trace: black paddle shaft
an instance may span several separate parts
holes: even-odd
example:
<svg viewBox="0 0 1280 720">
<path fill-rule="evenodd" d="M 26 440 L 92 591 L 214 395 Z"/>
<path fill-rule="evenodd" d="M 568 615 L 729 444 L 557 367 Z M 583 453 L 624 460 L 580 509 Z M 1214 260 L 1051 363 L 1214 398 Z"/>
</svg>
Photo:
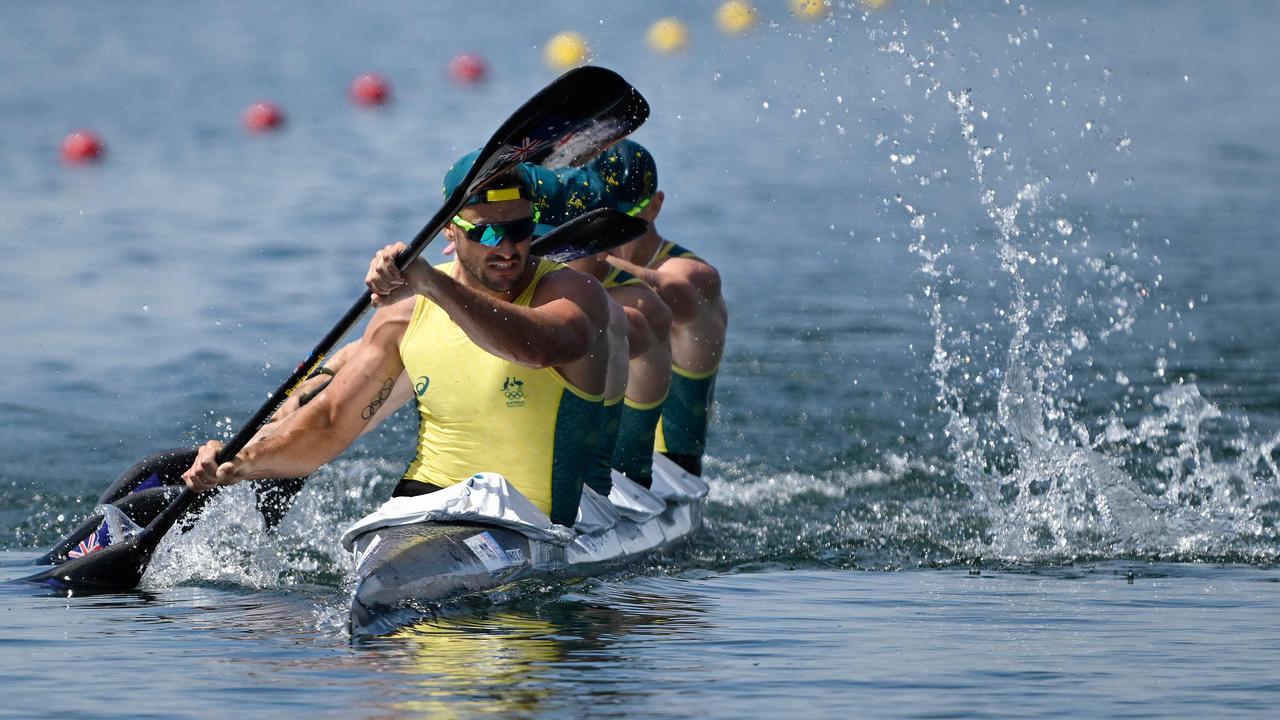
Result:
<svg viewBox="0 0 1280 720">
<path fill-rule="evenodd" d="M 463 206 L 467 198 L 499 175 L 539 154 L 549 146 L 570 146 L 578 136 L 584 148 L 599 143 L 599 133 L 590 132 L 594 120 L 611 118 L 610 113 L 620 103 L 634 103 L 635 90 L 618 74 L 604 68 L 587 66 L 568 71 L 529 100 L 507 119 L 483 148 L 464 179 L 396 261 L 403 271 Z M 65 591 L 108 592 L 127 590 L 136 587 L 151 557 L 163 537 L 193 503 L 198 494 L 187 488 L 137 535 L 25 579 Z M 218 464 L 234 457 L 242 449 L 369 308 L 371 295 L 367 289 L 305 359 L 217 454 Z"/>
</svg>

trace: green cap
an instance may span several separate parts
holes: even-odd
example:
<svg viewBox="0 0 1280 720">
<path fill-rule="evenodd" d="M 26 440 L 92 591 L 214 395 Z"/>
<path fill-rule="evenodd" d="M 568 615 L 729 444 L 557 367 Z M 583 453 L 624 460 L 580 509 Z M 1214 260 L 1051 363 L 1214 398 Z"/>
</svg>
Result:
<svg viewBox="0 0 1280 720">
<path fill-rule="evenodd" d="M 596 172 L 583 168 L 562 168 L 554 170 L 525 163 L 520 170 L 527 179 L 532 201 L 538 206 L 541 216 L 539 227 L 535 234 L 542 234 L 590 210 L 606 207 L 613 207 L 617 202 L 615 191 Z"/>
<path fill-rule="evenodd" d="M 633 210 L 636 206 L 653 195 L 658 189 L 656 164 L 652 154 L 640 144 L 630 139 L 623 139 L 614 144 L 610 149 L 588 163 L 585 167 L 598 173 L 615 194 L 617 199 L 616 209 L 626 212 Z"/>
<path fill-rule="evenodd" d="M 539 209 L 540 219 L 534 236 L 543 235 L 552 229 L 590 210 L 621 205 L 614 187 L 610 185 L 595 171 L 585 168 L 563 168 L 554 170 L 527 163 L 516 165 L 511 172 L 497 178 L 483 190 L 466 199 L 467 205 L 521 198 L 532 201 Z M 478 150 L 463 156 L 450 167 L 444 179 L 443 195 L 446 199 L 465 178 L 479 155 Z"/>
<path fill-rule="evenodd" d="M 468 197 L 465 202 L 466 205 L 517 199 L 532 199 L 529 190 L 531 186 L 529 174 L 524 166 L 518 166 L 511 171 L 494 179 L 486 185 L 484 189 Z M 447 199 L 463 181 L 479 156 L 479 150 L 474 150 L 455 161 L 445 175 L 442 196 Z"/>
</svg>

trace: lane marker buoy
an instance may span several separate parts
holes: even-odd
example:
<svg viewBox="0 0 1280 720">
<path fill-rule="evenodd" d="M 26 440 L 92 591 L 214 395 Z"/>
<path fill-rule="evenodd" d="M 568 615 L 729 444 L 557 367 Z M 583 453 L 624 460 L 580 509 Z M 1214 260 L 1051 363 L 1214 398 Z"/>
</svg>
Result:
<svg viewBox="0 0 1280 720">
<path fill-rule="evenodd" d="M 811 21 L 816 21 L 824 18 L 830 13 L 831 7 L 828 0 L 790 0 L 790 9 L 792 14 L 801 19 Z"/>
<path fill-rule="evenodd" d="M 486 79 L 488 72 L 488 65 L 482 56 L 472 53 L 464 53 L 455 57 L 449 64 L 449 73 L 458 83 L 466 85 L 478 83 Z"/>
<path fill-rule="evenodd" d="M 567 31 L 558 34 L 549 40 L 544 51 L 544 59 L 552 69 L 564 71 L 589 62 L 591 58 L 591 50 L 586 40 L 581 34 L 571 31 Z"/>
<path fill-rule="evenodd" d="M 390 101 L 391 93 L 391 86 L 384 77 L 375 73 L 368 73 L 358 76 L 353 82 L 350 89 L 350 94 L 352 101 L 359 105 L 366 106 L 381 106 Z"/>
<path fill-rule="evenodd" d="M 97 134 L 89 130 L 79 130 L 67 135 L 62 144 L 61 151 L 62 159 L 71 164 L 83 164 L 95 162 L 101 159 L 105 149 L 103 142 Z"/>
<path fill-rule="evenodd" d="M 689 41 L 688 29 L 682 21 L 674 17 L 666 17 L 655 22 L 650 26 L 646 37 L 647 43 L 653 51 L 663 54 L 671 54 L 684 51 L 688 47 Z"/>
<path fill-rule="evenodd" d="M 756 10 L 751 4 L 742 0 L 729 0 L 719 6 L 716 15 L 717 24 L 724 33 L 734 35 L 741 35 L 747 33 L 754 27 L 756 20 Z"/>
<path fill-rule="evenodd" d="M 250 131 L 257 133 L 271 131 L 280 127 L 284 121 L 284 116 L 279 107 L 270 102 L 263 101 L 251 105 L 245 112 L 243 116 L 243 122 Z"/>
</svg>

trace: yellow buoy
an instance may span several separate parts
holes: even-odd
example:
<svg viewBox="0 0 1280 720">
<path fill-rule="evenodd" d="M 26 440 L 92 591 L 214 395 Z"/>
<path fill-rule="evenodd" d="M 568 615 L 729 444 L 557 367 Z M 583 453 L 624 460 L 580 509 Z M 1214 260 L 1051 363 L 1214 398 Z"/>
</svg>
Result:
<svg viewBox="0 0 1280 720">
<path fill-rule="evenodd" d="M 686 26 L 678 18 L 668 17 L 657 21 L 650 26 L 647 35 L 647 42 L 651 49 L 658 53 L 669 54 L 682 51 L 688 47 L 689 35 Z"/>
<path fill-rule="evenodd" d="M 826 0 L 790 0 L 790 7 L 791 13 L 800 19 L 814 21 L 824 18 L 830 13 L 830 3 Z"/>
<path fill-rule="evenodd" d="M 586 63 L 591 59 L 591 52 L 586 40 L 581 34 L 571 31 L 567 31 L 556 35 L 548 41 L 544 51 L 544 58 L 546 62 L 552 69 L 561 70 L 567 70 Z"/>
<path fill-rule="evenodd" d="M 718 7 L 717 22 L 721 30 L 727 34 L 744 34 L 752 29 L 756 20 L 756 10 L 750 3 L 739 0 L 729 0 Z"/>
</svg>

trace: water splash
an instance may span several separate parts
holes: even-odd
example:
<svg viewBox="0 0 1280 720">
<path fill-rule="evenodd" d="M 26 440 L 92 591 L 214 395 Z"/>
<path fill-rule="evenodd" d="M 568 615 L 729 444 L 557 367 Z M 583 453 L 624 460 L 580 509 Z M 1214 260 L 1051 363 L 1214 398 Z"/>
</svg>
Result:
<svg viewBox="0 0 1280 720">
<path fill-rule="evenodd" d="M 906 38 L 920 35 L 900 20 L 895 28 L 870 27 L 867 34 L 883 53 L 900 58 L 928 86 L 927 103 L 941 87 L 955 119 L 951 132 L 966 150 L 969 183 L 953 192 L 972 192 L 992 231 L 971 244 L 938 241 L 922 230 L 927 197 L 894 196 L 914 234 L 908 249 L 917 256 L 934 340 L 929 365 L 947 438 L 947 456 L 940 474 L 960 481 L 969 494 L 950 505 L 916 508 L 940 520 L 954 519 L 961 506 L 976 519 L 977 534 L 936 532 L 931 539 L 963 556 L 1034 562 L 1137 555 L 1182 558 L 1227 557 L 1268 562 L 1280 557 L 1274 437 L 1260 441 L 1249 437 L 1247 418 L 1211 440 L 1201 429 L 1223 415 L 1193 384 L 1157 385 L 1147 403 L 1120 368 L 1111 377 L 1098 372 L 1109 342 L 1130 338 L 1145 299 L 1160 280 L 1137 279 L 1151 268 L 1137 267 L 1138 247 L 1132 240 L 1124 252 L 1095 253 L 1090 245 L 1098 240 L 1088 223 L 1058 214 L 1057 207 L 1071 202 L 1050 177 L 1067 174 L 1068 167 L 1042 166 L 1028 158 L 1020 169 L 1018 149 L 994 118 L 1007 108 L 988 108 L 975 88 L 949 88 L 945 64 L 956 59 L 925 41 L 917 50 Z M 1010 33 L 1014 71 L 1027 72 L 1017 52 L 1040 37 L 1038 29 Z M 969 304 L 969 292 L 984 287 L 1000 322 L 992 323 Z M 1062 110 L 1045 111 L 1029 104 L 1017 110 L 1036 123 L 1060 123 Z M 1151 404 L 1160 409 L 1126 427 L 1120 417 Z M 1153 359 L 1155 381 L 1168 382 L 1164 349 Z M 946 163 L 942 148 L 921 157 L 921 165 Z M 1127 135 L 1114 142 L 1114 150 L 1127 150 L 1133 142 Z M 880 133 L 874 142 L 878 148 L 894 135 Z M 1106 396 L 1106 409 L 1086 400 Z M 989 166 L 993 157 L 1002 161 L 998 175 Z M 1014 190 L 1007 189 L 1019 174 L 1025 179 Z M 1102 136 L 1086 135 L 1083 141 L 1103 143 Z M 1054 96 L 1053 82 L 1046 82 L 1042 92 Z M 1090 187 L 1099 180 L 1096 171 L 1088 171 Z M 1023 99 L 1035 98 L 1035 90 L 1023 89 Z M 992 79 L 1015 76 L 995 70 Z M 1101 244 L 1114 245 L 1116 238 L 1103 237 Z M 948 217 L 937 222 L 943 235 Z"/>
<path fill-rule="evenodd" d="M 341 547 L 340 537 L 346 528 L 388 495 L 403 467 L 400 463 L 370 459 L 342 459 L 329 464 L 312 475 L 279 526 L 269 532 L 256 508 L 256 497 L 247 484 L 224 489 L 205 509 L 196 523 L 185 533 L 171 533 L 162 541 L 143 581 L 147 587 L 167 587 L 186 582 L 220 582 L 261 589 L 309 585 L 342 586 L 347 582 L 352 558 Z"/>
</svg>

